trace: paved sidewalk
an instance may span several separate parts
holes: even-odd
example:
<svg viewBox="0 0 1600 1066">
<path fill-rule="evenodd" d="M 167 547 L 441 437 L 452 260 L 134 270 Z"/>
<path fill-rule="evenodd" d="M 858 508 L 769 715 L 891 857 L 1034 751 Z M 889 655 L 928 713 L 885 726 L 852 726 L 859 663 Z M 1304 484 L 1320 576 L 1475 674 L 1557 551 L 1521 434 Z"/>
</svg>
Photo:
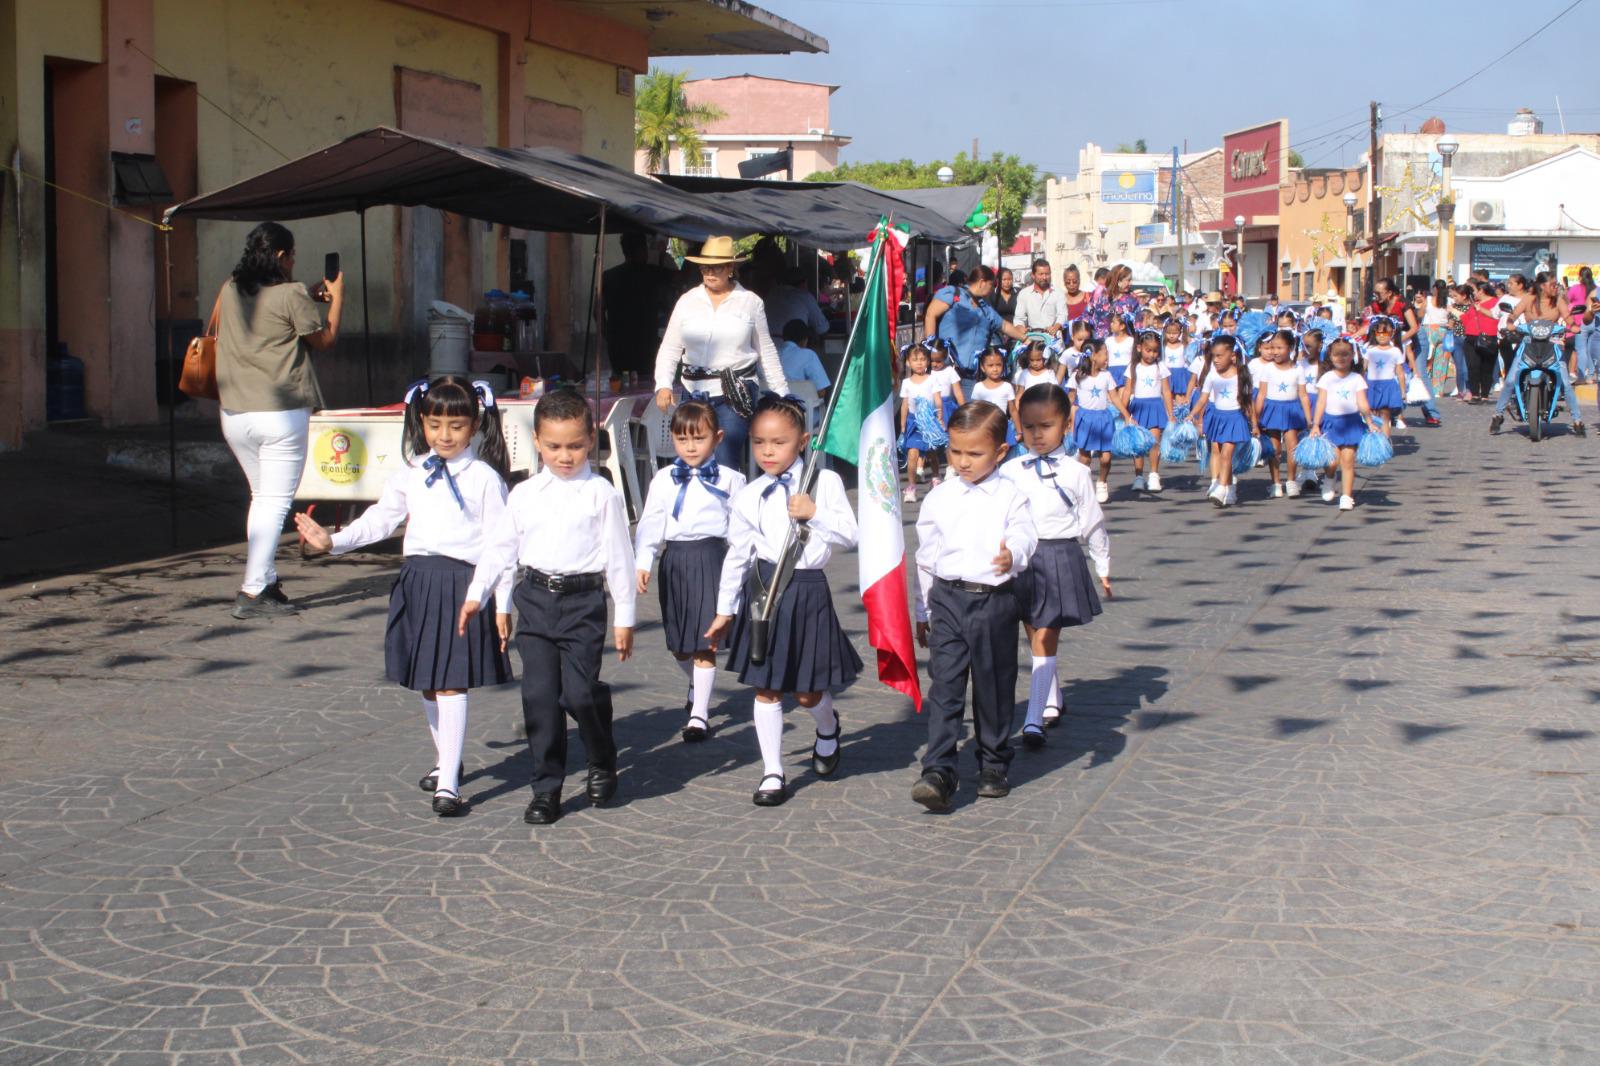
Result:
<svg viewBox="0 0 1600 1066">
<path fill-rule="evenodd" d="M 839 780 L 809 775 L 809 717 L 792 712 L 786 741 L 796 797 L 776 811 L 749 804 L 759 771 L 746 696 L 722 677 L 711 742 L 680 744 L 682 676 L 662 650 L 650 596 L 635 662 L 606 668 L 616 692 L 623 786 L 613 809 L 589 810 L 574 774 L 563 821 L 535 831 L 519 819 L 528 796 L 514 687 L 474 694 L 467 762 L 471 816 L 439 821 L 414 782 L 430 761 L 415 698 L 381 681 L 380 640 L 394 556 L 284 562 L 285 587 L 309 609 L 292 621 L 235 623 L 226 609 L 242 564 L 237 547 L 0 590 L 0 1063 L 857 1063 L 1575 1063 L 1600 1061 L 1600 834 L 1596 834 L 1600 618 L 1593 553 L 1599 444 L 1558 435 L 1535 447 L 1448 403 L 1453 420 L 1365 482 L 1349 515 L 1312 499 L 1268 501 L 1262 475 L 1247 477 L 1238 510 L 1214 513 L 1182 472 L 1161 497 L 1112 496 L 1117 599 L 1067 652 L 1069 719 L 1041 754 L 1018 753 L 1009 800 L 974 801 L 970 773 L 950 816 L 926 815 L 907 798 L 925 726 L 890 692 L 865 679 L 840 699 L 846 741 Z M 831 571 L 847 629 L 863 632 L 849 555 Z"/>
</svg>

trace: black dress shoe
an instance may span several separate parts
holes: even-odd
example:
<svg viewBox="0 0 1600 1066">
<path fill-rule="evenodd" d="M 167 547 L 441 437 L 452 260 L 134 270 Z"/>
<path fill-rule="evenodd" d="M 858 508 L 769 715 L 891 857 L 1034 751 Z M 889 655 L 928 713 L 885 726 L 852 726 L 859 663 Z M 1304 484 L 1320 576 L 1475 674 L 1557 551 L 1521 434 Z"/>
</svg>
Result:
<svg viewBox="0 0 1600 1066">
<path fill-rule="evenodd" d="M 779 806 L 786 802 L 789 797 L 785 776 L 777 774 L 767 774 L 761 779 L 760 785 L 765 786 L 768 781 L 777 781 L 776 789 L 759 787 L 753 795 L 753 803 L 758 806 L 771 807 Z"/>
<path fill-rule="evenodd" d="M 544 825 L 553 824 L 561 815 L 561 795 L 559 791 L 537 793 L 526 809 L 524 815 L 524 821 L 531 825 Z"/>
<path fill-rule="evenodd" d="M 618 782 L 616 770 L 601 767 L 591 767 L 588 773 L 586 793 L 592 804 L 603 804 L 614 796 Z"/>
<path fill-rule="evenodd" d="M 1008 779 L 1004 771 L 993 769 L 980 771 L 978 787 L 976 791 L 977 796 L 984 798 L 1002 798 L 1008 796 L 1011 789 Z"/>
<path fill-rule="evenodd" d="M 457 817 L 466 814 L 469 806 L 466 801 L 457 794 L 446 792 L 437 792 L 434 796 L 432 802 L 432 810 L 441 817 Z"/>
<path fill-rule="evenodd" d="M 1496 434 L 1499 432 L 1504 422 L 1504 415 L 1497 414 L 1492 417 L 1490 425 L 1490 430 L 1491 435 Z"/>
<path fill-rule="evenodd" d="M 941 812 L 949 809 L 951 800 L 956 790 L 955 783 L 946 775 L 937 770 L 927 770 L 913 787 L 911 795 L 914 801 L 931 811 Z"/>
<path fill-rule="evenodd" d="M 1047 715 L 1043 717 L 1043 724 L 1046 729 L 1052 729 L 1059 725 L 1064 716 L 1061 712 L 1054 715 Z"/>
<path fill-rule="evenodd" d="M 831 735 L 816 734 L 816 741 L 833 741 L 835 746 L 832 754 L 825 756 L 819 754 L 815 742 L 813 746 L 812 761 L 813 772 L 820 777 L 827 777 L 832 775 L 838 767 L 843 746 L 839 742 L 842 730 L 842 726 L 836 713 L 835 728 Z"/>
<path fill-rule="evenodd" d="M 704 718 L 690 717 L 688 725 L 681 731 L 682 741 L 690 743 L 702 742 L 709 738 L 708 724 Z"/>
<path fill-rule="evenodd" d="M 1037 751 L 1043 749 L 1046 744 L 1046 739 L 1042 729 L 1038 726 L 1029 725 L 1024 727 L 1022 738 L 1023 747 L 1029 751 Z"/>
<path fill-rule="evenodd" d="M 435 766 L 430 772 L 418 781 L 418 785 L 421 790 L 431 793 L 436 791 L 438 786 L 438 773 L 439 767 Z M 458 782 L 464 775 L 464 764 L 458 766 Z"/>
</svg>

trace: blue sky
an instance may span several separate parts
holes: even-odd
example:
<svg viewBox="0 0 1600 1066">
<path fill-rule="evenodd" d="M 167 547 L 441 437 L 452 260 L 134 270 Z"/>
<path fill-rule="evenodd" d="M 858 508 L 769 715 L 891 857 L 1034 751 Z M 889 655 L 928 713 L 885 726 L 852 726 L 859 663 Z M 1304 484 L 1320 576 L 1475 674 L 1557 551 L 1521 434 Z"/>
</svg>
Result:
<svg viewBox="0 0 1600 1066">
<path fill-rule="evenodd" d="M 1330 4 L 1164 0 L 755 0 L 764 7 L 830 40 L 829 55 L 669 59 L 659 65 L 705 77 L 744 73 L 837 84 L 831 118 L 834 129 L 853 138 L 844 160 L 949 158 L 978 138 L 981 152 L 1010 151 L 1050 172 L 1076 169 L 1077 151 L 1089 139 L 1109 148 L 1144 136 L 1152 152 L 1187 143 L 1191 151 L 1218 145 L 1227 131 L 1287 116 L 1292 144 L 1311 166 L 1353 165 L 1365 147 L 1368 100 L 1383 102 L 1387 130 L 1414 129 L 1435 113 L 1454 131 L 1501 131 L 1518 106 L 1529 106 L 1545 119 L 1546 132 L 1559 132 L 1558 95 L 1569 131 L 1600 131 L 1600 97 L 1592 71 L 1600 0 L 1584 0 L 1542 34 L 1471 81 L 1416 111 L 1399 113 L 1462 80 L 1569 6 L 1572 0 L 1513 3 L 1351 0 Z M 1369 37 L 1373 24 L 1393 31 L 1383 48 L 1353 49 L 1348 42 Z M 1256 56 L 1242 76 L 1238 56 Z"/>
</svg>

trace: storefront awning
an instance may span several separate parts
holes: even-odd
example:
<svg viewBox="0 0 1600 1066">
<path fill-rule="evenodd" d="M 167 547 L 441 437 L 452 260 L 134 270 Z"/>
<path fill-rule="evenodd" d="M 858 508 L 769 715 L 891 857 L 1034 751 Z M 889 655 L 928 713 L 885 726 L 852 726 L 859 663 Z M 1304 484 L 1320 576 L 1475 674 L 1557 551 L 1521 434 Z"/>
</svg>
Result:
<svg viewBox="0 0 1600 1066">
<path fill-rule="evenodd" d="M 1376 244 L 1381 246 L 1394 242 L 1400 235 L 1397 231 L 1379 234 Z M 1373 247 L 1373 242 L 1365 237 L 1357 240 L 1355 247 L 1356 252 L 1371 251 Z"/>
<path fill-rule="evenodd" d="M 725 206 L 730 213 L 763 219 L 761 232 L 785 235 L 818 248 L 850 248 L 864 245 L 880 217 L 908 226 L 912 235 L 943 244 L 960 244 L 972 236 L 964 222 L 986 191 L 982 185 L 928 190 L 883 191 L 856 183 L 800 182 L 662 175 L 660 181 L 695 198 Z M 967 213 L 956 217 L 945 212 L 965 205 Z M 935 193 L 941 196 L 921 198 L 916 193 Z"/>
</svg>

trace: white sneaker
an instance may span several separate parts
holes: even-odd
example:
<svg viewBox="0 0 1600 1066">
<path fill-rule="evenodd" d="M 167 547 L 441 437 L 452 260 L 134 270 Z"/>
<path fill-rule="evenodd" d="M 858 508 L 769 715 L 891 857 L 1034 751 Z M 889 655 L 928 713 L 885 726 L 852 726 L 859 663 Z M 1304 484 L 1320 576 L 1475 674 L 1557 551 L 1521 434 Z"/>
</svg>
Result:
<svg viewBox="0 0 1600 1066">
<path fill-rule="evenodd" d="M 1236 485 L 1229 485 L 1226 489 L 1226 497 L 1224 506 L 1232 506 L 1236 505 L 1238 497 Z"/>
<path fill-rule="evenodd" d="M 1149 492 L 1156 493 L 1161 492 L 1163 487 L 1159 473 L 1152 472 L 1147 479 L 1147 488 Z"/>
<path fill-rule="evenodd" d="M 1132 490 L 1136 492 L 1141 492 L 1145 490 L 1147 482 L 1145 476 L 1141 475 L 1135 477 L 1132 482 Z"/>
<path fill-rule="evenodd" d="M 1393 424 L 1393 429 L 1406 429 L 1407 427 L 1403 418 L 1397 417 Z"/>
<path fill-rule="evenodd" d="M 903 493 L 903 498 L 904 502 L 911 503 L 915 502 L 917 498 L 915 487 L 908 486 Z"/>
<path fill-rule="evenodd" d="M 1109 487 L 1107 482 L 1103 481 L 1096 482 L 1096 498 L 1098 502 L 1103 503 L 1107 502 L 1109 495 Z"/>
<path fill-rule="evenodd" d="M 1227 491 L 1218 483 L 1208 494 L 1208 498 L 1215 507 L 1221 508 L 1227 506 Z"/>
<path fill-rule="evenodd" d="M 1302 492 L 1302 480 L 1298 478 L 1287 483 L 1286 488 L 1286 495 L 1291 498 L 1297 498 L 1301 496 Z"/>
<path fill-rule="evenodd" d="M 1321 495 L 1324 502 L 1332 503 L 1336 497 L 1336 491 L 1331 482 L 1324 483 Z"/>
<path fill-rule="evenodd" d="M 1213 479 L 1210 483 L 1207 493 L 1208 496 L 1216 491 L 1220 484 L 1217 480 Z"/>
<path fill-rule="evenodd" d="M 1492 391 L 1495 393 L 1499 393 L 1501 390 L 1504 382 L 1497 382 L 1493 387 Z"/>
<path fill-rule="evenodd" d="M 1283 483 L 1274 481 L 1271 492 L 1271 498 L 1283 498 L 1285 494 L 1285 489 Z"/>
<path fill-rule="evenodd" d="M 1355 509 L 1355 502 L 1351 496 L 1345 495 L 1340 496 L 1338 506 L 1340 511 L 1349 511 Z"/>
</svg>

